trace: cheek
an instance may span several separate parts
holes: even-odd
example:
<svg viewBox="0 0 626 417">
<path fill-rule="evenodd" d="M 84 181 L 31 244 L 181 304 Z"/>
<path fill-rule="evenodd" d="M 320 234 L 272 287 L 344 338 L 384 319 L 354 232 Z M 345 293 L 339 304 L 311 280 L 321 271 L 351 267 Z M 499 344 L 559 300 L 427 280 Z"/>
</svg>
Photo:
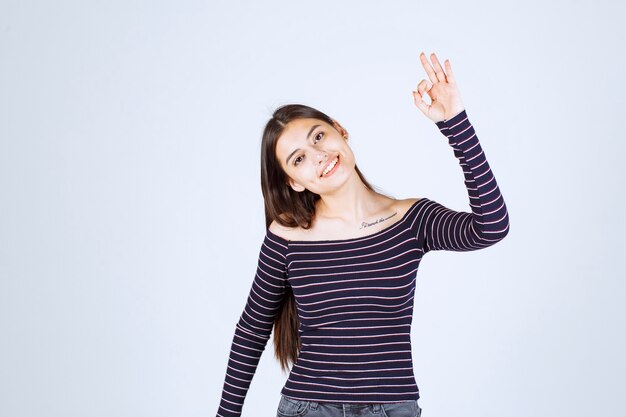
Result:
<svg viewBox="0 0 626 417">
<path fill-rule="evenodd" d="M 298 181 L 302 178 L 303 174 L 304 171 L 305 173 L 305 167 L 303 167 L 301 163 L 299 166 L 283 166 L 283 172 L 286 178 L 290 178 L 296 181 Z"/>
<path fill-rule="evenodd" d="M 317 178 L 317 173 L 316 168 L 310 164 L 303 162 L 296 168 L 292 170 L 292 178 L 299 182 L 303 183 L 305 182 L 309 182 Z"/>
<path fill-rule="evenodd" d="M 346 152 L 343 156 L 342 154 L 343 159 L 341 161 L 342 166 L 343 170 L 348 171 L 349 171 L 354 168 L 355 164 L 356 166 L 356 161 L 354 156 L 350 151 L 346 151 Z"/>
<path fill-rule="evenodd" d="M 317 176 L 316 172 L 315 167 L 310 164 L 304 164 L 304 166 L 301 165 L 295 172 L 294 175 L 296 175 L 299 179 L 308 180 Z"/>
</svg>

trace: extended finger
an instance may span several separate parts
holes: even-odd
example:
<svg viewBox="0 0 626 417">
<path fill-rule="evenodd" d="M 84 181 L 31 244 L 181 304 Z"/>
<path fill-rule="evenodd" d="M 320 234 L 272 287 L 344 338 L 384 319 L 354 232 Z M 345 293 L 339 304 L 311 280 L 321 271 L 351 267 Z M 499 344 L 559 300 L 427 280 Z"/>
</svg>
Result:
<svg viewBox="0 0 626 417">
<path fill-rule="evenodd" d="M 449 83 L 451 84 L 455 84 L 456 82 L 456 80 L 450 64 L 449 59 L 446 59 L 446 60 L 444 63 L 446 67 L 447 77 Z"/>
<path fill-rule="evenodd" d="M 434 83 L 438 82 L 438 79 L 431 65 L 428 61 L 425 54 L 422 52 L 420 55 L 420 60 L 427 73 L 429 78 L 432 83 Z"/>
<path fill-rule="evenodd" d="M 436 53 L 432 53 L 431 56 L 431 60 L 433 61 L 436 75 L 438 80 L 442 82 L 447 82 L 446 75 L 435 54 Z"/>
</svg>

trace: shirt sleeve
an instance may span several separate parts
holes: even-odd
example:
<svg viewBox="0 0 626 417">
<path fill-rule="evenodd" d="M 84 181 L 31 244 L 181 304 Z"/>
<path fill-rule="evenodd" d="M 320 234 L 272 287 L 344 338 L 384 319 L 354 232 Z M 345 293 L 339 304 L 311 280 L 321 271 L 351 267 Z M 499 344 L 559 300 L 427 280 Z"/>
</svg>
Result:
<svg viewBox="0 0 626 417">
<path fill-rule="evenodd" d="M 265 237 L 260 249 L 256 273 L 243 311 L 235 327 L 220 404 L 218 409 L 217 416 L 225 417 L 240 416 L 246 394 L 250 385 L 260 359 L 271 333 L 276 315 L 282 305 L 286 282 L 286 244 L 266 233 Z"/>
<path fill-rule="evenodd" d="M 425 254 L 432 250 L 470 251 L 488 247 L 503 239 L 509 232 L 509 216 L 504 200 L 473 127 L 468 118 L 467 114 L 464 110 L 451 118 L 436 123 L 441 133 L 446 136 L 462 169 L 468 194 L 471 212 L 459 212 L 452 210 L 433 200 L 426 199 L 418 215 L 416 236 Z"/>
</svg>

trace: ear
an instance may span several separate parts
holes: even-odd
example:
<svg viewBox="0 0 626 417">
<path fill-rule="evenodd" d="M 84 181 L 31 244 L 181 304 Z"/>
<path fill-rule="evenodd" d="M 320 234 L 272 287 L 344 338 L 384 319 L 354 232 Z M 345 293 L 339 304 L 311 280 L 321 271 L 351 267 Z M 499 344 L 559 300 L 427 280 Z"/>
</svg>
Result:
<svg viewBox="0 0 626 417">
<path fill-rule="evenodd" d="M 296 182 L 291 178 L 289 178 L 288 181 L 289 186 L 297 192 L 301 192 L 305 190 L 305 187 Z"/>
<path fill-rule="evenodd" d="M 338 122 L 333 119 L 333 126 L 334 126 L 336 130 L 338 130 L 343 137 L 347 140 L 348 138 L 348 133 Z"/>
</svg>

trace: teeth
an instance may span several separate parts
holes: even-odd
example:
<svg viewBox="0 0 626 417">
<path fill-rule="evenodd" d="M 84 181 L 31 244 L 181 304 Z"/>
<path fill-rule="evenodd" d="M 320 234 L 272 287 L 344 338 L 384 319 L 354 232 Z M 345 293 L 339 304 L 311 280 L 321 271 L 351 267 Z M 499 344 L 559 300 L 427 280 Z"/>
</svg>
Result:
<svg viewBox="0 0 626 417">
<path fill-rule="evenodd" d="M 332 170 L 335 165 L 336 165 L 338 158 L 335 158 L 327 167 L 323 172 L 323 176 L 327 174 L 330 170 Z"/>
</svg>

